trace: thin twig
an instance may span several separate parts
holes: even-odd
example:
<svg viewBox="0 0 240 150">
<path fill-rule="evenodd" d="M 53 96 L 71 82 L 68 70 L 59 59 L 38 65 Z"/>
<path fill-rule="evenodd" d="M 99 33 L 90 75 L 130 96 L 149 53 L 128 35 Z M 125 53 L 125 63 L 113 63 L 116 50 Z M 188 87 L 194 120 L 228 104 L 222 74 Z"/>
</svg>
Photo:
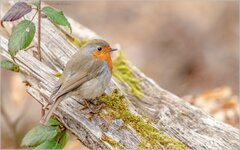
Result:
<svg viewBox="0 0 240 150">
<path fill-rule="evenodd" d="M 29 24 L 27 25 L 27 29 L 28 28 L 35 17 L 38 11 L 36 11 L 36 12 L 31 19 Z M 17 64 L 15 60 L 15 57 L 11 55 L 11 57 L 13 61 L 13 62 Z M 9 36 L 10 38 L 10 34 L 9 32 Z M 23 32 L 21 35 L 22 37 Z M 29 49 L 28 47 L 27 49 Z"/>
<path fill-rule="evenodd" d="M 38 12 L 37 10 L 33 16 L 30 21 L 32 22 Z M 28 27 L 30 25 L 29 23 Z"/>
<path fill-rule="evenodd" d="M 25 115 L 23 114 L 26 114 L 29 109 L 28 110 L 29 106 L 28 108 L 29 104 L 28 106 L 29 102 L 29 100 L 28 102 L 26 98 L 24 98 L 24 102 L 25 101 L 23 105 L 23 109 L 22 107 L 21 111 L 17 117 L 13 122 L 14 125 L 17 126 L 21 120 L 22 120 Z"/>
<path fill-rule="evenodd" d="M 57 25 L 50 20 L 56 28 L 60 30 L 61 32 L 65 34 L 65 36 L 66 36 L 72 40 L 73 42 L 74 38 L 71 34 L 70 34 Z"/>
<path fill-rule="evenodd" d="M 42 103 L 41 106 L 41 119 L 44 115 L 45 117 L 45 110 L 47 110 L 43 108 L 45 107 Z"/>
<path fill-rule="evenodd" d="M 24 100 L 25 102 L 21 111 L 15 120 L 11 120 L 10 117 L 5 109 L 5 107 L 3 99 L 1 99 L 1 106 L 0 104 L 2 118 L 4 119 L 7 126 L 11 132 L 12 133 L 12 137 L 14 140 L 15 149 L 16 147 L 17 149 L 20 145 L 20 140 L 21 142 L 20 135 L 21 137 L 20 133 L 17 128 L 19 124 L 20 121 L 24 118 L 24 114 L 29 110 L 28 108 L 28 103 L 29 103 L 26 99 L 25 97 Z"/>
<path fill-rule="evenodd" d="M 38 7 L 38 44 L 37 48 L 40 62 L 41 60 L 41 0 L 39 0 Z"/>
<path fill-rule="evenodd" d="M 33 46 L 30 46 L 27 48 L 23 50 L 26 51 L 30 49 L 36 47 L 34 48 L 38 47 L 35 45 L 31 45 Z"/>
<path fill-rule="evenodd" d="M 3 107 L 4 103 L 3 105 L 3 99 L 1 102 L 2 104 L 0 105 L 1 109 L 1 115 L 3 119 L 4 119 L 7 126 L 10 130 L 12 134 L 12 136 L 14 139 L 14 143 L 15 147 L 18 147 L 18 145 L 16 141 L 17 133 L 16 127 L 13 123 L 5 110 L 4 105 Z"/>
</svg>

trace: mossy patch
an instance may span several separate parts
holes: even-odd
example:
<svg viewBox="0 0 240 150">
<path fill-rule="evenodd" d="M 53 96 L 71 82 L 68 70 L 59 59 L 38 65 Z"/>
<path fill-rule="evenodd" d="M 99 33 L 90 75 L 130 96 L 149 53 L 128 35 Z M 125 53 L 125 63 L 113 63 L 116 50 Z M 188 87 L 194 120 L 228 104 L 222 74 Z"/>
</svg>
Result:
<svg viewBox="0 0 240 150">
<path fill-rule="evenodd" d="M 122 52 L 120 50 L 113 61 L 113 76 L 114 76 L 121 81 L 125 83 L 130 87 L 130 91 L 133 95 L 137 96 L 141 96 L 145 95 L 141 92 L 141 89 L 139 83 L 141 82 L 140 80 L 135 78 L 133 73 L 129 66 L 127 61 Z"/>
<path fill-rule="evenodd" d="M 98 103 L 101 104 L 105 104 L 106 109 L 111 109 L 110 113 L 113 118 L 117 119 L 121 119 L 123 120 L 125 125 L 129 125 L 135 129 L 138 134 L 140 138 L 140 142 L 138 146 L 139 149 L 173 149 L 175 150 L 180 149 L 178 150 L 186 149 L 186 146 L 181 142 L 159 131 L 152 125 L 150 121 L 148 121 L 144 120 L 141 116 L 135 114 L 129 111 L 127 102 L 124 100 L 124 96 L 119 94 L 117 89 L 115 89 L 112 93 L 111 95 L 104 95 L 99 97 L 98 99 L 99 99 Z"/>
<path fill-rule="evenodd" d="M 60 78 L 62 75 L 63 74 L 59 72 L 55 72 L 53 75 L 58 78 Z"/>
<path fill-rule="evenodd" d="M 65 34 L 65 35 L 67 39 L 68 40 L 73 44 L 78 47 L 81 47 L 85 44 L 91 40 L 87 38 L 81 39 L 81 40 L 76 37 L 72 36 L 68 34 Z"/>
<path fill-rule="evenodd" d="M 117 149 L 123 150 L 124 148 L 121 144 L 110 137 L 103 133 L 101 139 L 107 142 L 114 147 L 119 148 Z"/>
</svg>

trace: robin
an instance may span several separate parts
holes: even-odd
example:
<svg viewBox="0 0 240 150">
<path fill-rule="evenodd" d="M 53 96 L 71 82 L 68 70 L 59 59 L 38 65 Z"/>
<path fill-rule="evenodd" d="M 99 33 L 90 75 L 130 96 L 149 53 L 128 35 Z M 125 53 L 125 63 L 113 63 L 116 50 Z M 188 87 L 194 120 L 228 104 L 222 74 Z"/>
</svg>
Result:
<svg viewBox="0 0 240 150">
<path fill-rule="evenodd" d="M 118 49 L 112 49 L 109 44 L 105 41 L 100 39 L 94 39 L 89 42 L 80 48 L 80 50 L 75 53 L 70 59 L 67 63 L 65 68 L 61 77 L 58 81 L 54 89 L 49 101 L 48 105 L 46 106 L 51 105 L 47 114 L 43 117 L 41 121 L 43 124 L 47 124 L 47 122 L 50 117 L 55 109 L 64 98 L 74 95 L 79 96 L 85 100 L 89 100 L 94 99 L 103 94 L 109 83 L 111 79 L 112 73 L 112 67 L 111 52 Z"/>
</svg>

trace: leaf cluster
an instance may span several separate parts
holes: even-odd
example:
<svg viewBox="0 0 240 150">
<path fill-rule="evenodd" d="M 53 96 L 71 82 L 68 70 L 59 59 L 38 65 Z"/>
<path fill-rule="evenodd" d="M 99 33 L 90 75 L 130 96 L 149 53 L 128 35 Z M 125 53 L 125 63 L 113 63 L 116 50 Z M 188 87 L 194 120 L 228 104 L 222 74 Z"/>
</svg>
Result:
<svg viewBox="0 0 240 150">
<path fill-rule="evenodd" d="M 32 42 L 34 38 L 36 30 L 36 26 L 33 21 L 33 20 L 38 12 L 39 12 L 46 16 L 52 22 L 57 25 L 67 26 L 70 30 L 71 32 L 71 26 L 67 19 L 63 13 L 63 12 L 49 6 L 44 6 L 40 11 L 37 7 L 35 15 L 33 16 L 31 20 L 25 19 L 25 18 L 21 21 L 15 26 L 13 27 L 12 32 L 8 41 L 8 51 L 12 58 L 14 62 L 3 60 L 1 62 L 1 68 L 10 70 L 15 71 L 19 71 L 19 66 L 15 63 L 14 58 L 18 51 L 28 48 L 29 46 Z M 22 18 L 27 14 L 34 10 L 34 6 L 38 6 L 36 1 L 32 2 L 33 3 L 19 2 L 15 3 L 6 13 L 2 19 L 0 21 L 1 26 L 4 27 L 4 22 L 12 22 Z M 18 69 L 16 69 L 16 66 L 18 66 Z"/>
<path fill-rule="evenodd" d="M 23 2 L 17 2 L 8 10 L 4 16 L 0 21 L 1 26 L 4 28 L 4 22 L 12 22 L 22 18 L 24 18 L 14 26 L 11 34 L 8 41 L 8 52 L 12 58 L 12 60 L 3 59 L 0 63 L 0 67 L 4 69 L 10 70 L 15 72 L 19 72 L 21 67 L 17 64 L 15 60 L 15 56 L 19 51 L 24 49 L 27 50 L 30 46 L 34 38 L 36 30 L 36 26 L 33 21 L 37 13 L 41 14 L 40 16 L 44 15 L 54 24 L 68 27 L 71 32 L 71 26 L 67 19 L 64 15 L 63 12 L 48 6 L 46 6 L 41 9 L 41 4 L 38 0 L 33 0 L 29 3 Z M 50 117 L 49 122 L 49 126 L 39 125 L 30 130 L 25 136 L 22 141 L 22 146 L 29 147 L 35 147 L 35 149 L 63 149 L 68 140 L 69 135 L 66 128 L 56 119 Z M 34 10 L 36 10 L 35 14 L 33 15 L 31 20 L 25 19 L 24 16 Z M 38 27 L 38 33 L 40 36 L 41 21 Z M 39 40 L 42 37 L 38 36 Z"/>
<path fill-rule="evenodd" d="M 50 118 L 49 121 L 48 120 L 50 126 L 39 125 L 30 130 L 24 137 L 22 141 L 21 145 L 27 147 L 35 147 L 35 149 L 63 149 L 67 142 L 69 137 L 69 135 L 66 128 L 56 119 L 54 118 Z"/>
</svg>

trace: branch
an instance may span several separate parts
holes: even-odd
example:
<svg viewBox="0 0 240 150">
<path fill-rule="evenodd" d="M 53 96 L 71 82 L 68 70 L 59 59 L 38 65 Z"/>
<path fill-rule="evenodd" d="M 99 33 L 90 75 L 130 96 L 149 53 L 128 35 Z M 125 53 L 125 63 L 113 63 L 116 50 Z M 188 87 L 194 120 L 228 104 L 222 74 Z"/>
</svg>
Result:
<svg viewBox="0 0 240 150">
<path fill-rule="evenodd" d="M 159 130 L 173 137 L 186 144 L 188 149 L 227 149 L 236 150 L 240 147 L 239 129 L 218 121 L 199 109 L 193 106 L 171 93 L 161 88 L 152 80 L 147 77 L 139 70 L 134 66 L 130 64 L 130 69 L 134 72 L 134 76 L 141 80 L 140 86 L 145 96 L 137 97 L 128 92 L 128 85 L 113 78 L 106 92 L 108 95 L 117 86 L 129 101 L 129 110 L 136 115 L 146 114 L 150 119 L 154 121 L 154 126 Z M 67 41 L 65 37 L 51 22 L 46 19 L 42 19 L 42 41 L 42 63 L 33 57 L 30 51 L 20 51 L 16 56 L 16 62 L 20 65 L 21 73 L 25 75 L 26 80 L 32 85 L 27 91 L 31 95 L 41 104 L 46 105 L 52 90 L 58 79 L 52 75 L 57 71 L 61 71 L 64 67 L 68 60 L 77 50 L 72 44 Z M 82 100 L 76 97 L 71 97 L 62 101 L 55 113 L 61 121 L 72 133 L 76 135 L 83 144 L 90 148 L 97 149 L 112 149 L 115 147 L 111 142 L 106 140 L 102 135 L 107 135 L 122 145 L 126 149 L 136 149 L 139 145 L 141 138 L 135 129 L 128 127 L 128 129 L 123 128 L 119 131 L 119 127 L 123 124 L 121 119 L 94 117 L 91 120 L 88 113 L 79 109 L 83 107 L 81 104 Z M 73 32 L 80 38 L 89 38 L 100 37 L 92 31 L 68 18 L 73 28 Z M 0 37 L 1 42 L 0 49 L 0 54 L 6 58 L 10 58 L 7 52 L 7 39 Z M 104 123 L 108 123 L 109 119 L 111 123 L 107 128 L 101 125 Z M 170 144 L 163 148 L 171 149 Z M 159 150 L 163 147 L 159 146 Z M 34 47 L 32 51 L 36 50 Z"/>
<path fill-rule="evenodd" d="M 163 131 L 169 135 L 174 137 L 186 144 L 188 149 L 217 149 L 215 150 L 226 149 L 237 150 L 240 145 L 240 129 L 233 127 L 214 118 L 207 114 L 202 110 L 190 104 L 182 99 L 158 86 L 153 80 L 144 75 L 138 68 L 131 64 L 130 67 L 133 71 L 135 76 L 141 80 L 140 86 L 146 97 L 136 97 L 133 95 L 128 93 L 127 97 L 130 98 L 129 99 L 137 109 L 138 112 L 143 112 L 149 116 L 154 122 L 159 130 Z M 83 26 L 73 20 L 69 18 L 69 22 L 74 27 L 73 33 L 77 35 L 80 38 L 92 38 L 94 35 L 98 37 L 94 32 Z M 127 85 L 116 80 L 114 80 L 119 83 L 120 89 L 127 91 Z M 146 101 L 152 105 L 149 106 L 145 105 Z"/>
<path fill-rule="evenodd" d="M 37 47 L 39 59 L 41 62 L 41 11 L 42 13 L 41 8 L 41 0 L 39 0 L 38 3 L 37 12 L 38 10 L 38 40 L 37 45 L 38 43 Z"/>
</svg>

